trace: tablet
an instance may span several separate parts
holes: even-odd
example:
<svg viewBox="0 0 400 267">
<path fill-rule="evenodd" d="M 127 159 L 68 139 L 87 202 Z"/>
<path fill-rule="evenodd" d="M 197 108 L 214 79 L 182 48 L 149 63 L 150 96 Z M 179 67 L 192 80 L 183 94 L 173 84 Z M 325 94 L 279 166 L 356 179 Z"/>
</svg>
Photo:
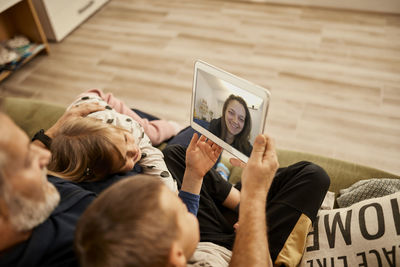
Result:
<svg viewBox="0 0 400 267">
<path fill-rule="evenodd" d="M 246 163 L 250 155 L 255 138 L 258 134 L 262 133 L 265 127 L 270 98 L 270 92 L 266 89 L 236 76 L 202 61 L 198 60 L 194 66 L 194 73 L 190 123 L 192 128 L 204 135 L 233 155 Z"/>
</svg>

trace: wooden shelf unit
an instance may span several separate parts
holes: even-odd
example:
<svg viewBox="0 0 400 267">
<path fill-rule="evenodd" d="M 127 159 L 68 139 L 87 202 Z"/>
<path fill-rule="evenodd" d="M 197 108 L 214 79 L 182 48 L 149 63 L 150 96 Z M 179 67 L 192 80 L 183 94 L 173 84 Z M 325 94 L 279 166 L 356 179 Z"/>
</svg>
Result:
<svg viewBox="0 0 400 267">
<path fill-rule="evenodd" d="M 24 35 L 32 42 L 43 45 L 43 48 L 25 59 L 20 67 L 28 62 L 38 54 L 43 53 L 49 54 L 50 51 L 48 43 L 35 10 L 31 0 L 14 1 L 15 4 L 1 11 L 0 16 L 0 42 L 10 39 L 17 35 Z M 9 76 L 13 71 L 3 70 L 0 74 L 0 82 Z"/>
</svg>

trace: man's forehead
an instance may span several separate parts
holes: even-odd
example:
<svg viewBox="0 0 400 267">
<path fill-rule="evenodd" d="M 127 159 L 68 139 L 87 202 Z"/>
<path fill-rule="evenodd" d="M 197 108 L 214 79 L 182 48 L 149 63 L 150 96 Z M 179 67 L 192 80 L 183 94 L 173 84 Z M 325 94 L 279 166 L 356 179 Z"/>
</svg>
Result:
<svg viewBox="0 0 400 267">
<path fill-rule="evenodd" d="M 2 112 L 0 112 L 0 126 L 1 124 L 0 131 L 3 133 L 7 132 L 8 128 L 12 125 L 16 127 L 14 123 L 9 116 Z"/>
</svg>

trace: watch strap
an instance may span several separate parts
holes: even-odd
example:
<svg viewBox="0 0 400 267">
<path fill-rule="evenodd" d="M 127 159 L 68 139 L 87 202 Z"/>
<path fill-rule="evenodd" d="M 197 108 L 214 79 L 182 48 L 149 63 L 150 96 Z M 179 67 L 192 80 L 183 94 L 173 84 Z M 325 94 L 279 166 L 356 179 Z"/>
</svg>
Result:
<svg viewBox="0 0 400 267">
<path fill-rule="evenodd" d="M 33 136 L 32 141 L 38 140 L 43 143 L 46 147 L 46 148 L 50 150 L 50 148 L 52 140 L 49 136 L 44 133 L 44 129 L 41 129 Z"/>
</svg>

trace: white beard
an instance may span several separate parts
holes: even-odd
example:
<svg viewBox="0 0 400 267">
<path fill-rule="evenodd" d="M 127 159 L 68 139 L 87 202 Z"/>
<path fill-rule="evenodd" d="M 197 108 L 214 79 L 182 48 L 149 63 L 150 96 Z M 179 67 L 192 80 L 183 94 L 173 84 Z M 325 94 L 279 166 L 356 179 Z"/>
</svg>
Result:
<svg viewBox="0 0 400 267">
<path fill-rule="evenodd" d="M 43 201 L 39 201 L 30 199 L 20 195 L 17 193 L 10 194 L 7 192 L 13 192 L 6 189 L 5 196 L 4 196 L 9 208 L 10 214 L 10 221 L 14 228 L 18 231 L 27 231 L 31 230 L 39 225 L 45 221 L 50 215 L 57 206 L 60 200 L 60 196 L 57 190 L 53 184 L 46 182 L 44 186 L 48 188 L 43 188 L 45 200 Z M 44 178 L 47 182 L 46 170 L 43 171 Z"/>
</svg>

